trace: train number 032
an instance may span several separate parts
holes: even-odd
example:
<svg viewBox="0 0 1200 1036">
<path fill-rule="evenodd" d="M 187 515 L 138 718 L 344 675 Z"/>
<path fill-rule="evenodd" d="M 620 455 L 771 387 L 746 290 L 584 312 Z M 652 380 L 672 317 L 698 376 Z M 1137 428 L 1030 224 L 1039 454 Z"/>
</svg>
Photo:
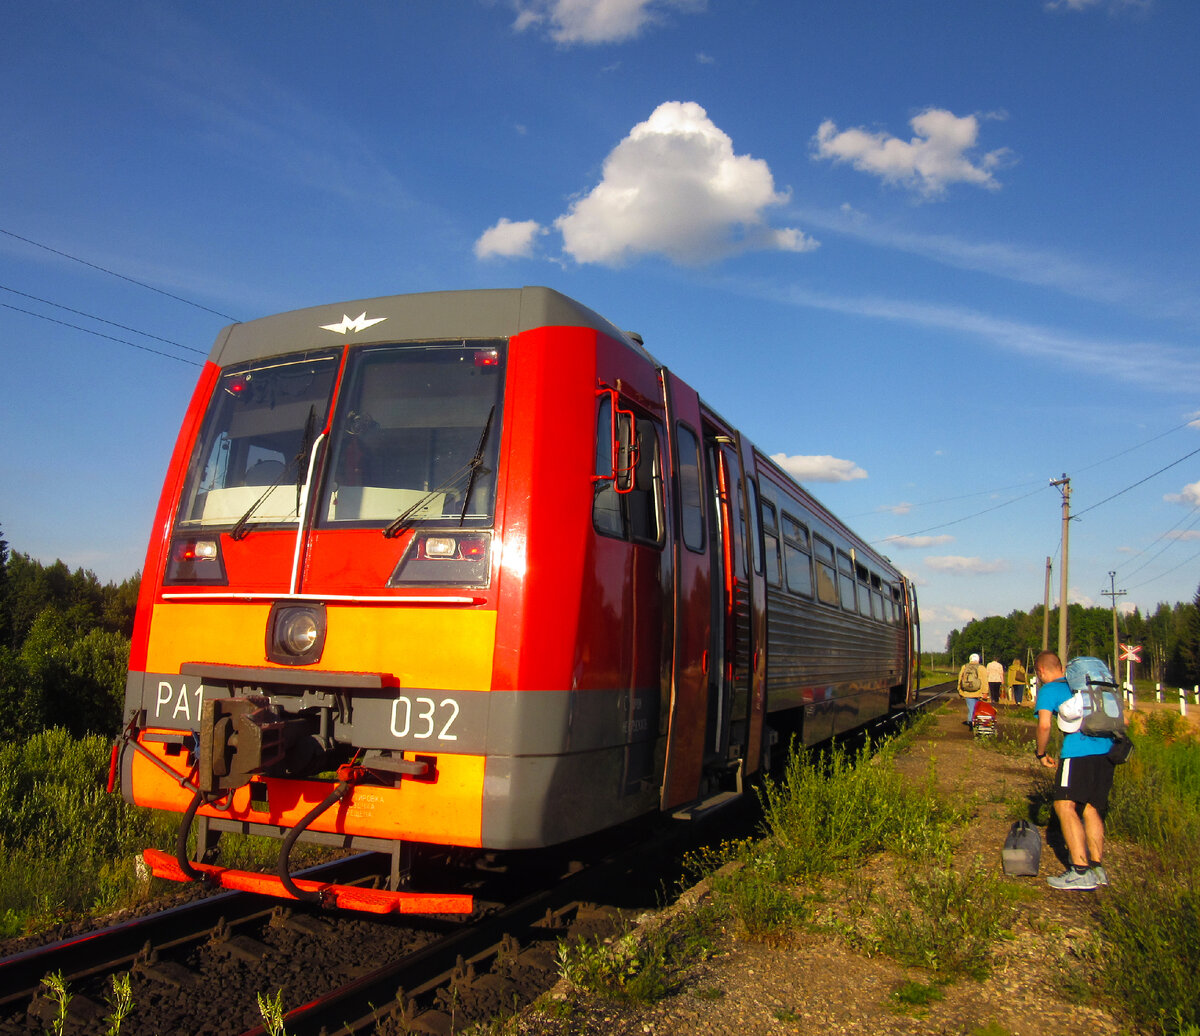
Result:
<svg viewBox="0 0 1200 1036">
<path fill-rule="evenodd" d="M 424 696 L 413 699 L 400 695 L 392 702 L 391 733 L 398 738 L 410 737 L 420 740 L 435 738 L 440 741 L 457 741 L 457 734 L 451 733 L 451 728 L 459 714 L 459 705 L 454 699 L 446 698 L 439 702 Z"/>
</svg>

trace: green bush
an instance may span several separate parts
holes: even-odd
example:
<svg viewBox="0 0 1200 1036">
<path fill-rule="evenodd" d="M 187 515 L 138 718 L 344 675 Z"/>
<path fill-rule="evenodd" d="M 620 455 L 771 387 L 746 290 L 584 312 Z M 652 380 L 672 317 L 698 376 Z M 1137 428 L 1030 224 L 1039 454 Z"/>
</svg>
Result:
<svg viewBox="0 0 1200 1036">
<path fill-rule="evenodd" d="M 133 896 L 138 885 L 133 858 L 143 847 L 163 838 L 174 821 L 128 805 L 117 795 L 106 794 L 110 744 L 96 734 L 78 740 L 59 728 L 38 733 L 22 743 L 0 745 L 0 935 L 12 936 L 77 914 L 109 909 Z"/>
<path fill-rule="evenodd" d="M 766 853 L 776 880 L 842 871 L 860 865 L 873 853 L 889 849 L 908 857 L 943 856 L 949 851 L 952 827 L 963 818 L 936 793 L 936 781 L 932 766 L 924 782 L 914 782 L 894 771 L 895 745 L 887 742 L 873 753 L 866 746 L 856 756 L 837 745 L 822 757 L 801 748 L 790 753 L 781 781 L 767 779 L 760 790 L 766 825 Z"/>
<path fill-rule="evenodd" d="M 1180 717 L 1166 711 L 1148 715 L 1144 731 L 1133 733 L 1135 748 L 1127 763 L 1117 768 L 1106 826 L 1111 835 L 1127 838 L 1152 850 L 1168 861 L 1171 868 L 1192 866 L 1200 857 L 1200 742 Z"/>
<path fill-rule="evenodd" d="M 1166 1033 L 1180 1033 L 1200 1026 L 1200 919 L 1200 890 L 1193 875 L 1185 883 L 1159 879 L 1137 882 L 1106 897 L 1099 910 L 1103 940 L 1102 978 L 1109 995 L 1142 1026 L 1154 1026 Z"/>
<path fill-rule="evenodd" d="M 992 943 L 1010 926 L 1014 913 L 1011 889 L 980 866 L 963 874 L 941 866 L 925 866 L 909 876 L 906 882 L 913 908 L 881 915 L 876 923 L 880 951 L 901 963 L 924 968 L 944 980 L 966 975 L 977 978 L 985 977 L 989 966 Z"/>
</svg>

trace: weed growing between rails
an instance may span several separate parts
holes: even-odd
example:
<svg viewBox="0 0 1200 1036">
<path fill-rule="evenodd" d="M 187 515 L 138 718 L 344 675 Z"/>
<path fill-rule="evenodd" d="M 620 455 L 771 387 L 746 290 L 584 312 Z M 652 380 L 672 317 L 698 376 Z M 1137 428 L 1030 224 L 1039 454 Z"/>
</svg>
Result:
<svg viewBox="0 0 1200 1036">
<path fill-rule="evenodd" d="M 662 924 L 643 931 L 629 928 L 607 938 L 580 939 L 570 943 L 561 940 L 557 949 L 559 973 L 578 989 L 623 1001 L 642 1004 L 655 1003 L 675 991 L 683 974 L 693 965 L 708 958 L 713 952 L 713 934 L 719 926 L 719 919 L 711 907 L 702 907 L 693 912 L 677 914 Z"/>
<path fill-rule="evenodd" d="M 122 1024 L 132 1011 L 133 1001 L 130 974 L 126 972 L 111 977 L 112 989 L 106 1000 L 111 1012 L 104 1020 L 107 1024 L 104 1036 L 119 1036 Z M 41 980 L 46 989 L 44 996 L 54 1008 L 54 1016 L 48 1020 L 52 1036 L 61 1036 L 67 1028 L 70 1003 L 74 999 L 60 970 L 46 976 Z"/>
</svg>

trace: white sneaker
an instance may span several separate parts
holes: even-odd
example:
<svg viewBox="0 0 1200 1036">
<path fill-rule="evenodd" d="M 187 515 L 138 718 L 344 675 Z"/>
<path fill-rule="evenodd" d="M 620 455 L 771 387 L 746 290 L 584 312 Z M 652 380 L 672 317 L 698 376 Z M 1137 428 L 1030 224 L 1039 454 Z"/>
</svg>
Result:
<svg viewBox="0 0 1200 1036">
<path fill-rule="evenodd" d="M 1091 868 L 1080 874 L 1070 867 L 1062 875 L 1051 876 L 1046 880 L 1052 888 L 1064 890 L 1095 890 L 1099 884 Z"/>
<path fill-rule="evenodd" d="M 1106 872 L 1103 866 L 1099 864 L 1093 864 L 1090 869 L 1091 873 L 1098 887 L 1109 886 L 1109 880 Z"/>
</svg>

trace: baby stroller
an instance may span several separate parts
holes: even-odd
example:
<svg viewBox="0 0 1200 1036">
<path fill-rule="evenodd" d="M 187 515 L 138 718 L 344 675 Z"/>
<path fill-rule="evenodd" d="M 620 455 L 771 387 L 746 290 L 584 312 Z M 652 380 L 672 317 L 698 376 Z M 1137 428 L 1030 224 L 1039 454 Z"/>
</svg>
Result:
<svg viewBox="0 0 1200 1036">
<path fill-rule="evenodd" d="M 997 712 L 995 707 L 990 702 L 980 701 L 975 710 L 973 723 L 974 735 L 978 737 L 994 737 L 996 733 L 996 722 Z"/>
</svg>

